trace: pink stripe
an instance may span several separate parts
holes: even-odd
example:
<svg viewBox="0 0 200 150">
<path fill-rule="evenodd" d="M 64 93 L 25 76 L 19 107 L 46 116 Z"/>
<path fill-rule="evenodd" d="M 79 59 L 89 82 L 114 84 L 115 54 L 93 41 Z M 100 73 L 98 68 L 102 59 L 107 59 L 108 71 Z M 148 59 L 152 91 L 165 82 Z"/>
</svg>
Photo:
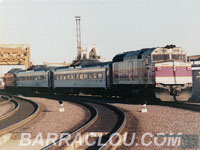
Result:
<svg viewBox="0 0 200 150">
<path fill-rule="evenodd" d="M 172 77 L 176 76 L 177 77 L 181 77 L 192 76 L 192 70 L 188 70 L 186 66 L 182 67 L 176 67 L 176 71 L 174 71 L 173 67 L 160 67 L 160 71 L 159 69 L 156 69 L 157 68 L 159 67 L 157 67 L 155 69 L 155 73 L 155 77 Z"/>
</svg>

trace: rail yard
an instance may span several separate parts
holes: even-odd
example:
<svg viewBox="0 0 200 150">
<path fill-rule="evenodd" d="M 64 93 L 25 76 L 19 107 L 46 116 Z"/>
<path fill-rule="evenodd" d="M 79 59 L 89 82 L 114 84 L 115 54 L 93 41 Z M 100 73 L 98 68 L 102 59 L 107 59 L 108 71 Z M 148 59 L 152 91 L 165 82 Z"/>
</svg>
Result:
<svg viewBox="0 0 200 150">
<path fill-rule="evenodd" d="M 196 19 L 200 13 L 199 2 L 180 1 L 176 0 L 163 2 L 156 0 L 150 2 L 139 0 L 133 1 L 107 1 L 84 2 L 80 0 L 75 1 L 55 0 L 48 1 L 44 0 L 22 0 L 18 2 L 13 0 L 0 0 L 0 133 L 0 150 L 200 150 L 200 76 L 199 29 L 200 21 Z M 85 15 L 83 21 L 85 25 L 81 26 L 82 17 L 76 14 Z M 74 40 L 74 33 L 72 29 L 75 24 L 76 40 Z M 101 48 L 96 45 L 90 43 L 97 43 Z M 74 57 L 74 49 L 77 53 Z M 81 30 L 83 30 L 83 40 Z"/>
<path fill-rule="evenodd" d="M 192 90 L 192 82 L 198 80 L 198 65 L 191 64 L 188 60 L 183 50 L 172 45 L 167 47 L 152 49 L 144 49 L 137 51 L 119 54 L 113 58 L 113 62 L 95 63 L 83 66 L 63 67 L 56 67 L 50 68 L 43 66 L 36 66 L 27 70 L 13 69 L 5 75 L 5 88 L 1 93 L 1 128 L 0 132 L 1 136 L 1 147 L 8 150 L 17 148 L 20 149 L 40 149 L 44 150 L 51 149 L 121 149 L 145 149 L 145 147 L 152 149 L 170 149 L 197 148 L 199 144 L 198 138 L 200 118 L 198 116 L 200 109 L 198 90 L 199 86 L 197 83 Z M 157 62 L 157 58 L 155 63 L 152 56 L 147 55 L 148 63 L 142 67 L 145 68 L 139 73 L 138 67 L 134 68 L 133 64 L 138 62 L 142 57 L 145 60 L 147 54 L 159 49 L 168 53 L 167 51 L 177 51 L 181 50 L 182 54 L 178 57 L 178 60 L 167 60 L 172 57 L 172 54 L 168 54 L 168 59 Z M 123 61 L 126 57 L 133 60 L 132 67 L 125 64 L 123 69 Z M 194 139 L 193 144 L 188 146 L 190 139 Z M 137 72 L 138 77 L 133 77 L 133 71 Z M 174 73 L 168 76 L 171 69 Z M 131 67 L 134 70 L 130 71 Z M 122 71 L 119 71 L 120 67 Z M 147 71 L 143 70 L 147 68 Z"/>
<path fill-rule="evenodd" d="M 14 68 L 7 72 L 4 76 L 5 87 L 0 91 L 1 99 L 0 134 L 1 148 L 7 150 L 16 149 L 42 149 L 40 150 L 57 149 L 69 150 L 76 149 L 100 150 L 111 149 L 147 149 L 173 149 L 198 148 L 199 144 L 198 135 L 200 131 L 199 126 L 200 118 L 198 117 L 200 109 L 199 88 L 199 59 L 196 55 L 188 57 L 183 49 L 174 45 L 166 45 L 168 46 L 141 49 L 134 51 L 123 52 L 114 56 L 112 61 L 104 62 L 99 61 L 97 56 L 88 59 L 79 57 L 68 66 L 59 67 L 42 65 L 32 66 L 25 70 Z M 91 51 L 96 54 L 95 47 Z"/>
</svg>

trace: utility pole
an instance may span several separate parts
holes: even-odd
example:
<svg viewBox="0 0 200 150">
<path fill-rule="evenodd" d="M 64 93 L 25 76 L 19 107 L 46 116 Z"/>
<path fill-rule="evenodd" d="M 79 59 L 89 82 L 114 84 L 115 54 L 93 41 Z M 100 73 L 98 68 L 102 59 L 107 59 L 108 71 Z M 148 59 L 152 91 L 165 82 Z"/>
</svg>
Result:
<svg viewBox="0 0 200 150">
<path fill-rule="evenodd" d="M 80 24 L 81 16 L 75 16 L 76 23 L 76 27 L 77 39 L 77 61 L 78 61 L 82 59 L 82 55 L 81 40 L 81 33 Z"/>
</svg>

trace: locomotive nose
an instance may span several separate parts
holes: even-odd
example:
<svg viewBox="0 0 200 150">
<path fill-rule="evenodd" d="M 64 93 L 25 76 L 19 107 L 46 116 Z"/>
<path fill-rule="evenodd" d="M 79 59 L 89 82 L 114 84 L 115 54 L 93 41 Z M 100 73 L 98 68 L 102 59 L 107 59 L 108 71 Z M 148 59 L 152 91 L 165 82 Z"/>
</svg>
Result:
<svg viewBox="0 0 200 150">
<path fill-rule="evenodd" d="M 192 83 L 192 70 L 190 65 L 188 64 L 181 63 L 175 62 L 171 62 L 167 63 L 163 63 L 165 64 L 160 63 L 156 64 L 155 69 L 155 79 L 156 83 L 167 84 L 183 84 Z"/>
</svg>

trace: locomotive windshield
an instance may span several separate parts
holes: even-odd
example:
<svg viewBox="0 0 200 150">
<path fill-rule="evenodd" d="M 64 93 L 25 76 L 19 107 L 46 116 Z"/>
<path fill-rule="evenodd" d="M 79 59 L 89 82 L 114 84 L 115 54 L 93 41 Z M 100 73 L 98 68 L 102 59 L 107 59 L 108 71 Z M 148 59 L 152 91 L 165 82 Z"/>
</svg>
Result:
<svg viewBox="0 0 200 150">
<path fill-rule="evenodd" d="M 153 55 L 153 61 L 162 61 L 169 60 L 169 54 L 155 54 L 157 55 Z"/>
<path fill-rule="evenodd" d="M 154 54 L 152 58 L 154 62 L 158 62 L 163 61 L 172 60 L 177 61 L 186 62 L 186 56 L 182 54 L 156 54 L 155 56 Z"/>
<path fill-rule="evenodd" d="M 172 54 L 172 60 L 182 61 L 185 62 L 186 60 L 186 59 L 185 55 L 176 54 Z"/>
</svg>

